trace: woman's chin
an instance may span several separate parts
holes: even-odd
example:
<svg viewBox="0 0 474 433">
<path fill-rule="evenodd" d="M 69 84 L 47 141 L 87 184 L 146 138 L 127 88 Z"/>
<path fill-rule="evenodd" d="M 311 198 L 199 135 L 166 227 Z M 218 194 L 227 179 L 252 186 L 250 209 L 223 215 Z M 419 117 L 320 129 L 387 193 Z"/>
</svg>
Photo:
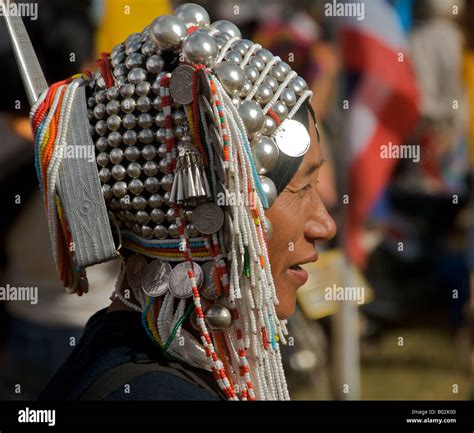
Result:
<svg viewBox="0 0 474 433">
<path fill-rule="evenodd" d="M 295 310 L 296 302 L 296 293 L 299 287 L 293 282 L 288 280 L 282 279 L 281 284 L 276 284 L 276 288 L 279 304 L 275 307 L 277 315 L 280 320 L 287 319 L 292 316 Z"/>
</svg>

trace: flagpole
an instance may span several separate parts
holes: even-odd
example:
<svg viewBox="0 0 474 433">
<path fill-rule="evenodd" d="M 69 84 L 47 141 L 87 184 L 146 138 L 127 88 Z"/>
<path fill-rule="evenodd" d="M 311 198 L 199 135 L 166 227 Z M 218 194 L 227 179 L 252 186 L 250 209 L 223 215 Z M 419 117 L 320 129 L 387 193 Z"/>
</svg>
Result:
<svg viewBox="0 0 474 433">
<path fill-rule="evenodd" d="M 21 16 L 11 16 L 5 3 L 4 0 L 0 0 L 0 7 L 3 11 L 4 20 L 6 25 L 15 57 L 30 106 L 32 106 L 38 99 L 42 91 L 46 89 L 48 85 L 26 29 Z M 14 2 L 10 0 L 10 4 Z"/>
<path fill-rule="evenodd" d="M 336 313 L 332 316 L 331 321 L 334 337 L 332 347 L 332 352 L 334 361 L 334 378 L 336 397 L 341 400 L 359 400 L 361 395 L 360 386 L 360 348 L 359 313 L 357 305 L 353 302 L 349 300 L 339 301 L 339 308 Z M 342 165 L 342 173 L 340 185 L 342 193 L 348 195 L 350 201 L 342 206 L 341 219 L 342 226 L 341 235 L 338 240 L 339 247 L 343 253 L 344 263 L 342 271 L 343 283 L 346 287 L 351 285 L 351 275 L 350 266 L 345 245 L 345 240 L 347 228 L 348 208 L 351 198 L 349 195 L 350 152 L 343 152 Z M 347 135 L 343 135 L 343 141 L 344 145 L 348 145 Z"/>
</svg>

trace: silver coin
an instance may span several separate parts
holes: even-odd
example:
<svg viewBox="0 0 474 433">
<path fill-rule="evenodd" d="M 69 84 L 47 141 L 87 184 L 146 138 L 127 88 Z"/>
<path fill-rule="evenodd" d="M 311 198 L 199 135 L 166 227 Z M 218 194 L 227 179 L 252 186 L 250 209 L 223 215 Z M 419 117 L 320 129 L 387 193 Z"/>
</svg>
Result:
<svg viewBox="0 0 474 433">
<path fill-rule="evenodd" d="M 142 288 L 145 293 L 149 296 L 154 297 L 158 297 L 164 294 L 168 290 L 169 278 L 172 269 L 170 264 L 168 262 L 160 260 L 155 260 L 148 264 L 142 276 Z"/>
<path fill-rule="evenodd" d="M 169 88 L 170 94 L 173 100 L 178 103 L 184 105 L 189 104 L 193 102 L 193 93 L 192 88 L 194 72 L 194 68 L 188 65 L 181 65 L 176 68 L 173 72 L 170 79 Z"/>
<path fill-rule="evenodd" d="M 207 76 L 203 69 L 199 69 L 198 76 L 199 74 L 199 82 L 198 80 L 199 86 L 199 94 L 203 95 L 211 101 L 212 95 L 210 84 Z"/>
<path fill-rule="evenodd" d="M 214 261 L 208 261 L 202 265 L 202 269 L 204 274 L 204 282 L 203 286 L 201 290 L 201 294 L 207 299 L 212 300 L 217 300 L 218 298 L 214 281 L 214 273 L 216 266 Z"/>
<path fill-rule="evenodd" d="M 213 145 L 214 149 L 217 154 L 221 155 L 223 151 L 223 143 L 221 137 L 220 137 L 218 129 L 211 125 L 210 130 L 210 136 L 211 142 Z"/>
<path fill-rule="evenodd" d="M 224 212 L 224 223 L 223 228 L 224 246 L 227 252 L 231 251 L 232 241 L 234 234 L 232 218 L 230 212 Z"/>
<path fill-rule="evenodd" d="M 274 139 L 280 151 L 291 157 L 298 157 L 306 153 L 310 145 L 310 137 L 307 130 L 303 124 L 293 119 L 285 119 L 274 136 Z"/>
<path fill-rule="evenodd" d="M 188 275 L 188 271 L 190 268 L 190 262 L 181 262 L 176 265 L 172 270 L 169 276 L 169 287 L 170 291 L 175 297 L 180 298 L 187 298 L 193 295 L 191 282 Z M 197 263 L 193 262 L 193 267 L 196 283 L 199 290 L 203 282 L 203 272 L 201 268 Z"/>
<path fill-rule="evenodd" d="M 211 234 L 215 233 L 222 227 L 224 220 L 224 214 L 222 210 L 216 203 L 212 202 L 205 202 L 200 204 L 194 209 L 193 216 L 193 223 L 196 228 L 203 234 Z"/>
<path fill-rule="evenodd" d="M 140 255 L 133 255 L 128 259 L 126 269 L 126 275 L 127 281 L 130 287 L 134 290 L 140 290 L 142 286 L 141 284 L 142 280 L 142 275 L 147 265 L 147 261 L 145 257 Z"/>
<path fill-rule="evenodd" d="M 220 127 L 219 122 L 213 111 L 209 101 L 204 95 L 200 95 L 200 100 L 202 101 L 204 108 L 204 110 L 207 115 L 208 119 L 212 121 L 217 129 L 218 128 Z"/>
<path fill-rule="evenodd" d="M 226 180 L 226 176 L 224 162 L 221 157 L 220 155 L 216 155 L 216 157 L 214 160 L 217 173 L 220 181 L 224 183 Z"/>
</svg>

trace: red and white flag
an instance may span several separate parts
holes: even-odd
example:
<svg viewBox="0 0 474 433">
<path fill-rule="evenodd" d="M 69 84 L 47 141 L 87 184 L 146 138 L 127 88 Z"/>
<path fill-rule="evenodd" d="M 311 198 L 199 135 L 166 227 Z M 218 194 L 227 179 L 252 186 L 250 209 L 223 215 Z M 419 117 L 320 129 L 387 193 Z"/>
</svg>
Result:
<svg viewBox="0 0 474 433">
<path fill-rule="evenodd" d="M 407 40 L 395 9 L 385 0 L 372 1 L 338 2 L 345 4 L 359 4 L 359 8 L 345 9 L 362 12 L 357 16 L 344 16 L 341 20 L 340 31 L 345 68 L 351 77 L 356 77 L 349 101 L 346 122 L 346 142 L 345 146 L 348 150 L 348 185 L 349 199 L 345 230 L 345 240 L 346 250 L 349 260 L 361 267 L 365 266 L 367 255 L 361 243 L 362 230 L 367 217 L 387 183 L 397 162 L 397 158 L 381 158 L 381 148 L 385 145 L 399 146 L 404 144 L 416 125 L 419 116 L 417 87 L 414 73 L 407 51 Z"/>
</svg>

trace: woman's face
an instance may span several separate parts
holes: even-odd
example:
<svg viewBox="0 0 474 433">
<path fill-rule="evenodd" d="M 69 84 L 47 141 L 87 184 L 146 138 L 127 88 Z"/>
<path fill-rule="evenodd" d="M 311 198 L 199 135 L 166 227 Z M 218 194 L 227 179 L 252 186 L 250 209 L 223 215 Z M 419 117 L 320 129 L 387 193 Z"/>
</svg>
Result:
<svg viewBox="0 0 474 433">
<path fill-rule="evenodd" d="M 299 265 L 316 261 L 318 257 L 314 242 L 330 240 L 336 233 L 336 226 L 334 221 L 328 213 L 318 193 L 318 175 L 322 160 L 319 143 L 313 141 L 294 177 L 284 190 L 280 194 L 265 214 L 272 224 L 273 228 L 273 235 L 268 245 L 271 268 L 279 302 L 276 308 L 277 314 L 280 319 L 286 319 L 293 314 L 296 302 L 296 290 L 307 281 L 308 275 Z"/>
</svg>

